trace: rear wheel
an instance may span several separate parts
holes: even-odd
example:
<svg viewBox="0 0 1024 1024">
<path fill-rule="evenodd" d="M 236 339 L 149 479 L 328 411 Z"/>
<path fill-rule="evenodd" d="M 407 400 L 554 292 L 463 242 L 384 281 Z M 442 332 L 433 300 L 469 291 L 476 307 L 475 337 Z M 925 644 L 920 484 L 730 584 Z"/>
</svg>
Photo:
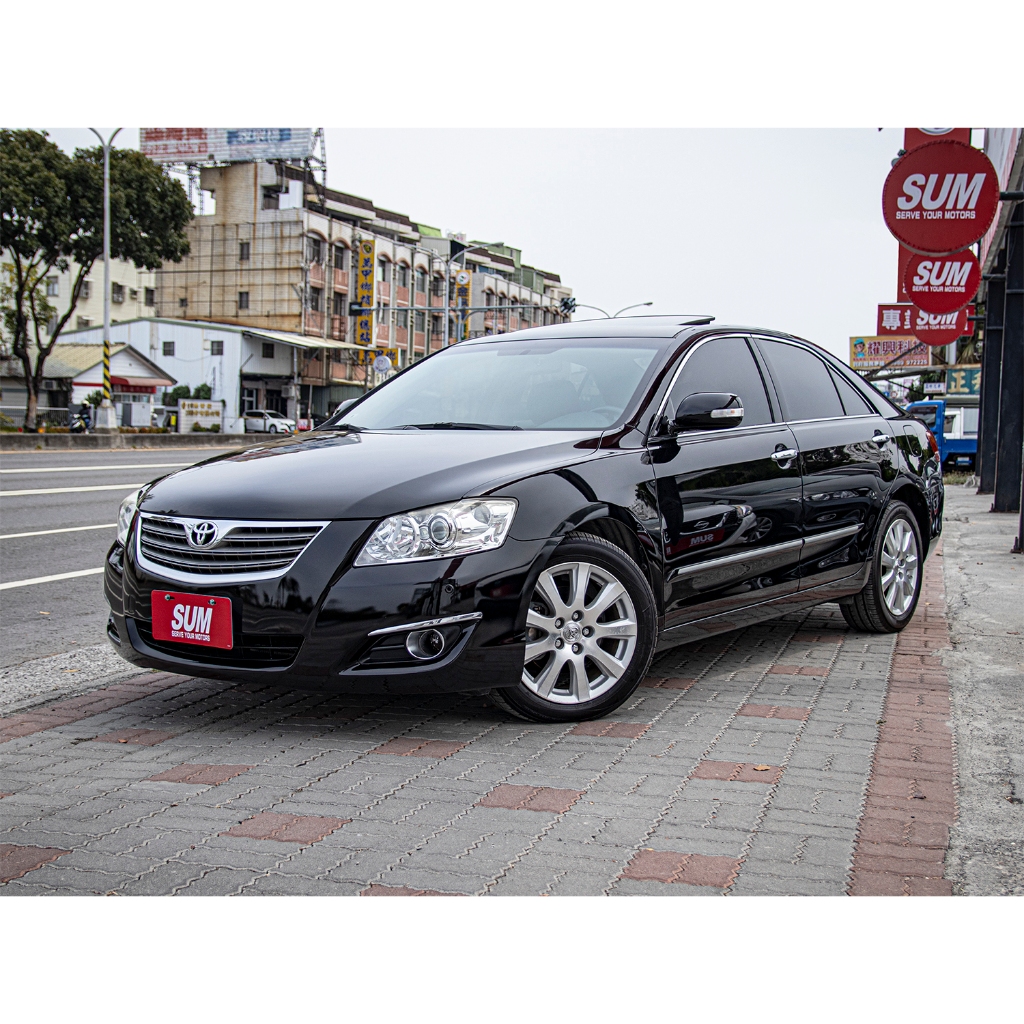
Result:
<svg viewBox="0 0 1024 1024">
<path fill-rule="evenodd" d="M 868 582 L 860 593 L 840 602 L 841 611 L 848 624 L 855 629 L 865 632 L 883 633 L 900 631 L 909 623 L 916 609 L 920 594 L 923 570 L 920 532 L 915 516 L 907 505 L 896 500 L 887 508 L 881 519 L 871 560 L 871 568 Z"/>
<path fill-rule="evenodd" d="M 514 688 L 491 691 L 494 702 L 514 715 L 533 721 L 580 721 L 605 715 L 621 705 L 639 685 L 653 656 L 657 627 L 656 605 L 649 584 L 638 566 L 623 550 L 599 537 L 573 533 L 557 550 L 549 566 L 539 575 L 527 610 L 527 645 L 521 682 Z"/>
</svg>

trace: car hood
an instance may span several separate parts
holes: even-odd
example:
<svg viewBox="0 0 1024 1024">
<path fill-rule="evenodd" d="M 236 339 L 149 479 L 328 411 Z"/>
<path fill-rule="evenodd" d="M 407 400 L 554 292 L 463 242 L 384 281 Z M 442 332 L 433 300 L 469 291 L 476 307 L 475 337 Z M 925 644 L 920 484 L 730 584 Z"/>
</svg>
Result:
<svg viewBox="0 0 1024 1024">
<path fill-rule="evenodd" d="M 153 485 L 140 505 L 143 511 L 156 514 L 245 519 L 372 519 L 482 493 L 525 476 L 577 463 L 596 454 L 598 436 L 594 432 L 544 431 L 404 431 L 384 432 L 311 432 L 303 437 L 265 443 L 224 455 L 166 476 Z"/>
</svg>

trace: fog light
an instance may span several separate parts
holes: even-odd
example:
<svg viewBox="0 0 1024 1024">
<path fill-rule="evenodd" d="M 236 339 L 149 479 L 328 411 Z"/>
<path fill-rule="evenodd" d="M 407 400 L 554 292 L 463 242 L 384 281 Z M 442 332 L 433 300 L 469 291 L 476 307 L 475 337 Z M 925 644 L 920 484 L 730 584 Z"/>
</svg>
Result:
<svg viewBox="0 0 1024 1024">
<path fill-rule="evenodd" d="M 420 660 L 429 660 L 437 657 L 444 651 L 446 642 L 443 634 L 438 629 L 428 629 L 408 634 L 406 641 L 406 648 L 411 655 Z"/>
</svg>

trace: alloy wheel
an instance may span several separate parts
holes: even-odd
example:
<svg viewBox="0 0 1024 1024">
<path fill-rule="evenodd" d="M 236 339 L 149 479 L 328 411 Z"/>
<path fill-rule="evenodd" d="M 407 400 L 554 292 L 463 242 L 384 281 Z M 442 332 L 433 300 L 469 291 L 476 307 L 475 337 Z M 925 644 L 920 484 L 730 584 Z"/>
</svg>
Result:
<svg viewBox="0 0 1024 1024">
<path fill-rule="evenodd" d="M 577 704 L 591 701 L 609 690 L 629 668 L 637 645 L 637 621 L 633 602 L 623 584 L 607 568 L 588 562 L 565 562 L 545 570 L 538 579 L 527 616 L 527 645 L 522 679 L 525 686 L 540 698 L 557 704 Z"/>
<path fill-rule="evenodd" d="M 895 518 L 886 533 L 881 552 L 881 589 L 885 603 L 890 613 L 897 617 L 903 616 L 912 605 L 916 593 L 919 571 L 918 545 L 913 530 L 903 518 Z"/>
</svg>

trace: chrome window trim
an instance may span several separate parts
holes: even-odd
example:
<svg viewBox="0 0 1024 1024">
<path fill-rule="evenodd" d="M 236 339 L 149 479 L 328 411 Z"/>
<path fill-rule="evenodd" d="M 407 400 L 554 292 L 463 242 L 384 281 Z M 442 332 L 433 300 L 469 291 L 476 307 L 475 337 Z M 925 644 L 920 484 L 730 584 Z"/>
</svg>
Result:
<svg viewBox="0 0 1024 1024">
<path fill-rule="evenodd" d="M 667 579 L 674 580 L 745 561 L 768 558 L 774 555 L 790 552 L 809 545 L 815 548 L 853 535 L 861 531 L 863 524 L 857 524 L 826 532 L 765 547 L 757 547 L 707 561 L 693 563 L 673 569 Z"/>
<path fill-rule="evenodd" d="M 182 583 L 201 584 L 208 587 L 229 584 L 265 581 L 275 579 L 285 575 L 331 521 L 289 520 L 284 521 L 219 519 L 212 517 L 183 517 L 139 512 L 134 530 L 136 562 L 149 574 Z M 317 532 L 311 537 L 304 548 L 294 559 L 281 569 L 251 573 L 198 574 L 170 568 L 150 561 L 142 554 L 141 541 L 141 523 L 143 519 L 174 523 L 187 529 L 189 524 L 212 522 L 217 524 L 220 536 L 224 536 L 233 529 L 239 527 L 286 527 L 317 528 Z"/>
<path fill-rule="evenodd" d="M 372 631 L 367 635 L 371 636 L 377 636 L 411 631 L 452 624 L 481 620 L 483 616 L 481 612 L 474 612 L 414 622 L 402 625 L 383 628 Z"/>
<path fill-rule="evenodd" d="M 651 431 L 665 413 L 669 399 L 682 372 L 691 356 L 703 346 L 716 340 L 738 338 L 744 341 L 749 341 L 750 335 L 729 333 L 712 335 L 701 339 L 684 354 L 672 377 L 657 411 L 651 422 Z M 770 423 L 741 425 L 735 427 L 698 431 L 686 431 L 687 438 L 696 435 L 717 435 L 729 432 L 783 426 L 786 421 L 773 419 Z M 770 412 L 774 414 L 772 397 L 762 378 L 762 383 Z M 760 376 L 762 370 L 756 358 L 752 352 L 751 356 Z M 659 435 L 651 433 L 649 440 Z M 677 439 L 683 435 L 671 435 Z"/>
</svg>

